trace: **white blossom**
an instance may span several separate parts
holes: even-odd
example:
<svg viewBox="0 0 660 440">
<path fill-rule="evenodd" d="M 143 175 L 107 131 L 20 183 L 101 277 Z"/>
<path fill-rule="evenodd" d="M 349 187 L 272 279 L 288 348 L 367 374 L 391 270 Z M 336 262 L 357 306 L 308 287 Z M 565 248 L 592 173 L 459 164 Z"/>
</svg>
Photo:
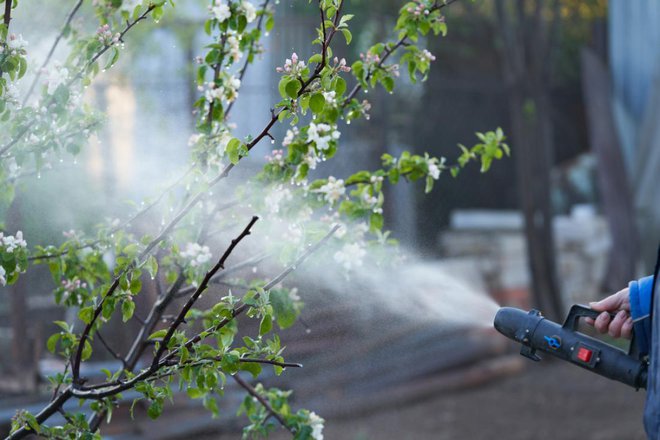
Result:
<svg viewBox="0 0 660 440">
<path fill-rule="evenodd" d="M 346 190 L 344 184 L 344 179 L 337 179 L 333 176 L 329 176 L 327 183 L 323 185 L 315 191 L 323 194 L 326 201 L 327 201 L 333 204 L 337 201 L 344 195 Z"/>
<path fill-rule="evenodd" d="M 334 105 L 336 102 L 336 92 L 334 91 L 323 91 L 322 94 L 327 104 Z"/>
<path fill-rule="evenodd" d="M 285 165 L 284 151 L 280 149 L 274 149 L 276 150 L 272 150 L 271 155 L 267 155 L 265 158 L 269 163 L 282 167 Z"/>
<path fill-rule="evenodd" d="M 15 104 L 19 102 L 20 96 L 20 92 L 18 88 L 15 83 L 11 82 L 9 82 L 6 87 L 4 97 L 7 101 Z"/>
<path fill-rule="evenodd" d="M 250 23 L 256 19 L 256 10 L 254 6 L 248 1 L 244 0 L 241 4 L 241 8 L 242 8 L 245 14 L 248 23 Z"/>
<path fill-rule="evenodd" d="M 7 282 L 6 277 L 6 272 L 3 266 L 0 265 L 0 285 L 5 286 L 6 286 Z"/>
<path fill-rule="evenodd" d="M 308 130 L 307 137 L 308 142 L 313 142 L 319 150 L 327 150 L 331 141 L 336 140 L 340 137 L 340 132 L 336 130 L 336 126 L 332 126 L 328 124 L 320 123 L 319 124 L 311 123 Z"/>
<path fill-rule="evenodd" d="M 336 252 L 334 255 L 334 260 L 341 265 L 348 271 L 356 267 L 362 266 L 366 251 L 359 242 L 354 242 L 350 243 L 346 243 L 341 250 Z"/>
<path fill-rule="evenodd" d="M 12 54 L 16 54 L 22 51 L 27 47 L 28 43 L 23 38 L 21 34 L 18 35 L 14 34 L 10 34 L 8 39 L 6 43 L 9 50 Z"/>
<path fill-rule="evenodd" d="M 188 142 L 188 146 L 191 147 L 197 144 L 204 136 L 203 134 L 192 134 L 189 138 Z"/>
<path fill-rule="evenodd" d="M 309 416 L 309 425 L 312 429 L 311 437 L 315 440 L 323 440 L 324 437 L 322 432 L 324 427 L 325 420 L 317 415 L 316 413 L 310 411 Z"/>
<path fill-rule="evenodd" d="M 227 43 L 229 46 L 229 53 L 233 60 L 235 62 L 239 61 L 242 57 L 243 53 L 240 48 L 241 35 L 237 35 L 233 32 L 228 35 L 227 39 Z"/>
<path fill-rule="evenodd" d="M 421 52 L 421 56 L 422 60 L 424 60 L 428 62 L 431 62 L 436 60 L 436 58 L 432 53 L 425 49 Z"/>
<path fill-rule="evenodd" d="M 288 295 L 291 301 L 296 302 L 301 300 L 301 298 L 298 293 L 298 289 L 294 287 L 295 288 L 290 289 L 288 293 Z"/>
<path fill-rule="evenodd" d="M 293 197 L 291 192 L 288 188 L 284 188 L 280 185 L 273 188 L 264 199 L 264 202 L 267 209 L 271 214 L 275 214 L 279 213 L 281 207 L 281 203 L 286 201 L 290 201 Z"/>
<path fill-rule="evenodd" d="M 208 246 L 203 246 L 197 243 L 188 242 L 185 249 L 180 255 L 190 261 L 190 265 L 193 267 L 201 266 L 210 261 L 212 255 Z"/>
<path fill-rule="evenodd" d="M 55 64 L 53 68 L 44 70 L 45 76 L 45 83 L 47 87 L 47 93 L 51 95 L 56 91 L 59 86 L 63 84 L 68 80 L 69 74 L 68 69 L 59 64 Z"/>
<path fill-rule="evenodd" d="M 435 181 L 438 179 L 441 173 L 441 167 L 443 167 L 445 162 L 444 156 L 438 164 L 438 159 L 434 158 L 428 158 L 427 161 L 428 175 L 432 177 Z"/>
<path fill-rule="evenodd" d="M 282 142 L 282 145 L 286 147 L 286 146 L 290 145 L 293 141 L 299 134 L 299 129 L 296 127 L 291 128 L 293 129 L 288 129 L 284 138 Z"/>
<path fill-rule="evenodd" d="M 207 88 L 205 92 L 205 98 L 208 102 L 212 102 L 215 100 L 220 100 L 223 98 L 225 90 L 223 86 L 218 86 L 212 82 L 207 83 Z"/>
<path fill-rule="evenodd" d="M 23 238 L 22 231 L 18 231 L 14 237 L 10 235 L 6 236 L 0 231 L 0 241 L 5 248 L 5 251 L 12 254 L 14 250 L 18 248 L 26 248 L 27 242 Z"/>
<path fill-rule="evenodd" d="M 381 207 L 379 205 L 379 198 L 375 196 L 371 196 L 368 191 L 366 191 L 362 194 L 362 198 L 364 201 L 368 206 L 374 213 L 381 214 L 383 211 Z"/>
<path fill-rule="evenodd" d="M 309 148 L 307 154 L 304 156 L 303 161 L 307 164 L 309 169 L 312 170 L 316 169 L 316 165 L 320 162 L 321 162 L 321 157 L 318 156 L 313 148 Z"/>
<path fill-rule="evenodd" d="M 214 18 L 220 22 L 224 22 L 226 20 L 231 17 L 231 11 L 228 5 L 224 3 L 220 0 L 216 0 L 213 6 L 209 7 L 211 14 Z"/>
</svg>

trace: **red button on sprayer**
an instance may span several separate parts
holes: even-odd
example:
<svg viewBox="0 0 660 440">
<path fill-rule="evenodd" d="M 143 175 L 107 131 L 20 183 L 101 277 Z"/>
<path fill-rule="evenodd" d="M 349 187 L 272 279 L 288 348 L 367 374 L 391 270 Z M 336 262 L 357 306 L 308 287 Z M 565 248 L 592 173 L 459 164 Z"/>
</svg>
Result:
<svg viewBox="0 0 660 440">
<path fill-rule="evenodd" d="M 586 348 L 582 347 L 578 350 L 577 358 L 582 361 L 586 363 L 589 363 L 592 357 L 593 351 Z"/>
</svg>

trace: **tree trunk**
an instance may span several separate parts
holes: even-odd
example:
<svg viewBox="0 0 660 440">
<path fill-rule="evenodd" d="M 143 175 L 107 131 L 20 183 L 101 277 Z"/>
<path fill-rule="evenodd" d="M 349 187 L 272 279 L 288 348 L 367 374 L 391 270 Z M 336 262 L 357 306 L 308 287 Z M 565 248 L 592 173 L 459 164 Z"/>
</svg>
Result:
<svg viewBox="0 0 660 440">
<path fill-rule="evenodd" d="M 502 41 L 501 55 L 503 62 L 503 76 L 508 88 L 512 153 L 516 161 L 518 190 L 520 194 L 520 206 L 524 216 L 528 263 L 530 271 L 532 292 L 535 305 L 549 317 L 557 319 L 564 313 L 556 276 L 556 269 L 550 179 L 554 156 L 551 108 L 549 93 L 549 85 L 552 48 L 556 43 L 557 28 L 560 15 L 558 1 L 551 2 L 552 21 L 548 23 L 544 16 L 544 3 L 540 0 L 533 1 L 519 0 L 512 2 L 497 0 L 495 4 Z"/>
<path fill-rule="evenodd" d="M 608 292 L 615 292 L 626 286 L 628 282 L 636 277 L 636 264 L 639 254 L 639 245 L 636 225 L 634 218 L 635 212 L 630 182 L 626 173 L 624 160 L 615 128 L 615 123 L 612 111 L 611 81 L 606 67 L 593 51 L 586 49 L 582 51 L 582 84 L 588 124 L 590 143 L 598 162 L 598 179 L 602 203 L 609 225 L 612 243 L 608 261 L 606 277 L 603 288 Z"/>
<path fill-rule="evenodd" d="M 520 83 L 510 86 L 510 112 L 513 148 L 516 163 L 518 187 L 520 195 L 520 204 L 524 219 L 524 229 L 527 247 L 528 264 L 530 271 L 534 304 L 549 317 L 558 318 L 563 312 L 562 304 L 556 277 L 556 270 L 550 187 L 550 174 L 552 167 L 552 137 L 548 98 L 543 91 L 529 91 L 532 87 Z"/>
</svg>

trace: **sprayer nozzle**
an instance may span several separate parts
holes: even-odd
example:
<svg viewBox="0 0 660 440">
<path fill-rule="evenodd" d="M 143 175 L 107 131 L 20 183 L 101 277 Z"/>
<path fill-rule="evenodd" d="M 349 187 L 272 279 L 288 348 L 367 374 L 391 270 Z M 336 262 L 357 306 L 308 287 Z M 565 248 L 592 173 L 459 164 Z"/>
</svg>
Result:
<svg viewBox="0 0 660 440">
<path fill-rule="evenodd" d="M 528 321 L 529 317 L 528 313 L 520 309 L 509 307 L 502 307 L 497 313 L 494 320 L 494 328 L 510 339 L 517 340 L 516 336 L 521 328 L 525 326 Z"/>
</svg>

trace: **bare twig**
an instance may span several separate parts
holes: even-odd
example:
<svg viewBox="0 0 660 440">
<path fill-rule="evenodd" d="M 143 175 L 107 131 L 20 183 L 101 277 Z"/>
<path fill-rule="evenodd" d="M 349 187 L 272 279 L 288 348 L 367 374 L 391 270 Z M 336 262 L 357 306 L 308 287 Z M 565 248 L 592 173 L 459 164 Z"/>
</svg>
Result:
<svg viewBox="0 0 660 440">
<path fill-rule="evenodd" d="M 41 66 L 38 70 L 22 102 L 22 106 L 25 106 L 35 87 L 42 73 L 43 69 L 47 66 L 55 51 L 60 41 L 64 35 L 72 20 L 84 1 L 82 0 L 78 0 L 77 2 L 69 13 L 60 32 L 54 41 L 46 57 Z"/>
<path fill-rule="evenodd" d="M 110 346 L 102 335 L 100 331 L 96 331 L 96 335 L 101 343 L 108 352 L 116 359 L 122 362 L 122 363 L 125 368 L 126 364 L 124 358 L 117 352 L 113 349 Z"/>
</svg>

